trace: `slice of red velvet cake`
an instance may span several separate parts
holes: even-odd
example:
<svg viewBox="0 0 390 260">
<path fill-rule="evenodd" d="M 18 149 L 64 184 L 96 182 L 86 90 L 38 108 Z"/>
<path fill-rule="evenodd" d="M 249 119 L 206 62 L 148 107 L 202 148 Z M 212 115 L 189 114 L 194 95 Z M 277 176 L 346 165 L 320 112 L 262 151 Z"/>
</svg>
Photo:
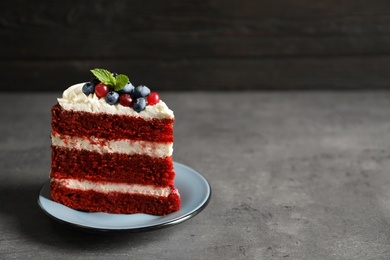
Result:
<svg viewBox="0 0 390 260">
<path fill-rule="evenodd" d="M 133 87 L 126 76 L 113 74 L 103 69 L 96 69 L 92 71 L 96 77 L 91 82 L 74 85 L 67 89 L 52 110 L 52 127 L 51 138 L 52 142 L 51 193 L 53 200 L 74 209 L 95 212 L 119 213 L 123 214 L 142 213 L 157 215 L 165 215 L 180 209 L 180 196 L 174 185 L 174 174 L 172 155 L 174 114 L 164 102 L 160 100 L 158 94 L 143 86 Z"/>
</svg>

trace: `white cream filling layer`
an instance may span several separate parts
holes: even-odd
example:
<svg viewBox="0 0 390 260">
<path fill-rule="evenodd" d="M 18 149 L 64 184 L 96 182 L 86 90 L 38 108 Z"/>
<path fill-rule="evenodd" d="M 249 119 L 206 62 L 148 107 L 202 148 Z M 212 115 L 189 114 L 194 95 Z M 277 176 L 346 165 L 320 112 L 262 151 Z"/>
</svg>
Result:
<svg viewBox="0 0 390 260">
<path fill-rule="evenodd" d="M 103 154 L 104 153 L 119 153 L 131 155 L 135 154 L 146 155 L 153 157 L 161 158 L 171 156 L 173 152 L 173 143 L 161 143 L 142 141 L 138 141 L 126 139 L 114 140 L 108 140 L 100 138 L 93 137 L 89 138 L 72 136 L 65 135 L 51 134 L 52 145 L 54 146 L 66 148 L 71 148 L 79 150 L 86 150 Z"/>
<path fill-rule="evenodd" d="M 168 197 L 172 190 L 168 187 L 164 188 L 158 188 L 152 185 L 147 185 L 129 184 L 119 183 L 115 184 L 111 183 L 98 183 L 90 181 L 84 180 L 80 181 L 75 179 L 58 179 L 54 178 L 50 181 L 57 182 L 66 187 L 70 189 L 82 190 L 83 191 L 93 191 L 102 193 L 117 192 L 121 193 L 138 194 L 144 195 L 155 196 Z"/>
<path fill-rule="evenodd" d="M 123 106 L 119 104 L 114 105 L 110 105 L 106 102 L 104 98 L 99 99 L 95 94 L 91 94 L 87 96 L 82 92 L 82 88 L 85 83 L 80 83 L 72 86 L 65 90 L 63 94 L 62 98 L 58 98 L 58 102 L 63 109 L 68 110 L 80 111 L 94 113 L 105 113 L 110 114 L 125 115 L 144 118 L 145 119 L 151 119 L 155 118 L 159 119 L 168 118 L 170 119 L 174 117 L 173 111 L 169 109 L 165 103 L 160 100 L 158 104 L 154 105 L 148 105 L 144 110 L 139 113 L 133 109 L 128 107 Z"/>
</svg>

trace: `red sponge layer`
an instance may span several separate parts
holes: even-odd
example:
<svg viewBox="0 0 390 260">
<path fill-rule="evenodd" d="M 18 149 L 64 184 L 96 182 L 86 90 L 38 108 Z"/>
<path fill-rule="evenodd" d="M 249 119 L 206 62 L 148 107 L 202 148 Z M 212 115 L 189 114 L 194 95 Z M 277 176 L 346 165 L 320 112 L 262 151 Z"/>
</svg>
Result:
<svg viewBox="0 0 390 260">
<path fill-rule="evenodd" d="M 176 190 L 172 190 L 172 193 L 167 197 L 160 197 L 121 193 L 115 192 L 111 192 L 107 194 L 93 191 L 84 191 L 69 189 L 55 182 L 51 182 L 51 195 L 53 200 L 64 205 L 77 210 L 81 210 L 93 212 L 102 212 L 122 214 L 145 213 L 155 215 L 165 215 L 171 213 L 180 209 L 180 197 Z"/>
<path fill-rule="evenodd" d="M 115 153 L 110 153 L 102 154 L 85 150 L 68 149 L 60 147 L 52 146 L 52 153 L 51 178 L 64 178 L 83 179 L 91 181 L 99 181 L 118 182 L 132 184 L 139 184 L 161 186 L 166 186 L 173 185 L 175 174 L 173 168 L 173 161 L 171 156 L 163 158 L 152 157 L 144 155 L 130 155 Z"/>
<path fill-rule="evenodd" d="M 116 139 L 124 139 L 139 140 L 157 142 L 173 142 L 173 125 L 174 119 L 154 119 L 146 120 L 142 118 L 119 115 L 99 113 L 92 113 L 68 110 L 63 110 L 59 104 L 56 104 L 52 109 L 52 132 L 72 136 L 83 136 L 87 137 L 94 136 L 98 138 L 104 138 L 109 140 Z"/>
</svg>

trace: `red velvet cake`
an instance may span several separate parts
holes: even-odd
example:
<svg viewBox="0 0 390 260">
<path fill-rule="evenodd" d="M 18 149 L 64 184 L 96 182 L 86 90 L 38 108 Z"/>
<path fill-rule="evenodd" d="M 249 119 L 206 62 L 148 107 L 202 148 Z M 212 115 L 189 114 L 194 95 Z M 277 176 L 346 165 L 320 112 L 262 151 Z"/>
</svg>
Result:
<svg viewBox="0 0 390 260">
<path fill-rule="evenodd" d="M 180 209 L 180 196 L 174 185 L 174 174 L 172 155 L 174 114 L 159 97 L 156 92 L 151 92 L 145 85 L 134 88 L 125 75 L 118 75 L 102 69 L 96 69 L 91 71 L 96 77 L 90 82 L 73 85 L 63 93 L 63 97 L 58 99 L 58 103 L 52 108 L 52 130 L 51 134 L 52 148 L 51 182 L 50 186 L 52 199 L 73 209 L 94 212 L 118 213 L 122 214 L 143 213 L 155 215 L 165 215 Z"/>
</svg>

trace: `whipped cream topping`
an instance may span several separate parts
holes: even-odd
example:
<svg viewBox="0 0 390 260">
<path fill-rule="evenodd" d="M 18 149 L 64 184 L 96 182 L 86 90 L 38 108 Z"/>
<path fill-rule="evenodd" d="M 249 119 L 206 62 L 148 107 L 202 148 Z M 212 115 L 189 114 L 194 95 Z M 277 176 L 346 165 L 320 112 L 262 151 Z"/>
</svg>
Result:
<svg viewBox="0 0 390 260">
<path fill-rule="evenodd" d="M 64 135 L 60 135 L 52 132 L 51 138 L 53 146 L 76 149 L 79 150 L 86 150 L 94 152 L 103 153 L 119 153 L 132 155 L 137 154 L 147 155 L 153 157 L 157 157 L 161 158 L 171 156 L 173 151 L 173 143 L 160 143 L 144 141 L 138 141 L 126 139 L 114 140 L 107 140 L 102 138 L 90 137 L 91 138 Z"/>
<path fill-rule="evenodd" d="M 86 95 L 82 92 L 82 88 L 85 83 L 80 83 L 72 86 L 65 90 L 63 94 L 62 98 L 58 98 L 58 102 L 61 107 L 66 110 L 70 110 L 87 112 L 94 113 L 101 113 L 114 114 L 125 115 L 144 118 L 145 119 L 150 119 L 155 118 L 159 119 L 168 118 L 170 119 L 174 117 L 173 111 L 169 109 L 167 105 L 161 100 L 155 105 L 150 105 L 146 106 L 145 110 L 138 113 L 134 109 L 127 107 L 120 105 L 122 104 L 111 105 L 106 102 L 104 98 L 99 99 L 95 94 Z"/>
<path fill-rule="evenodd" d="M 158 187 L 151 185 L 128 184 L 124 183 L 95 182 L 91 181 L 74 179 L 60 179 L 54 178 L 50 181 L 59 183 L 64 186 L 70 189 L 75 189 L 85 191 L 91 190 L 102 193 L 116 192 L 134 194 L 139 194 L 143 195 L 156 196 L 167 197 L 171 192 L 170 187 Z"/>
</svg>

